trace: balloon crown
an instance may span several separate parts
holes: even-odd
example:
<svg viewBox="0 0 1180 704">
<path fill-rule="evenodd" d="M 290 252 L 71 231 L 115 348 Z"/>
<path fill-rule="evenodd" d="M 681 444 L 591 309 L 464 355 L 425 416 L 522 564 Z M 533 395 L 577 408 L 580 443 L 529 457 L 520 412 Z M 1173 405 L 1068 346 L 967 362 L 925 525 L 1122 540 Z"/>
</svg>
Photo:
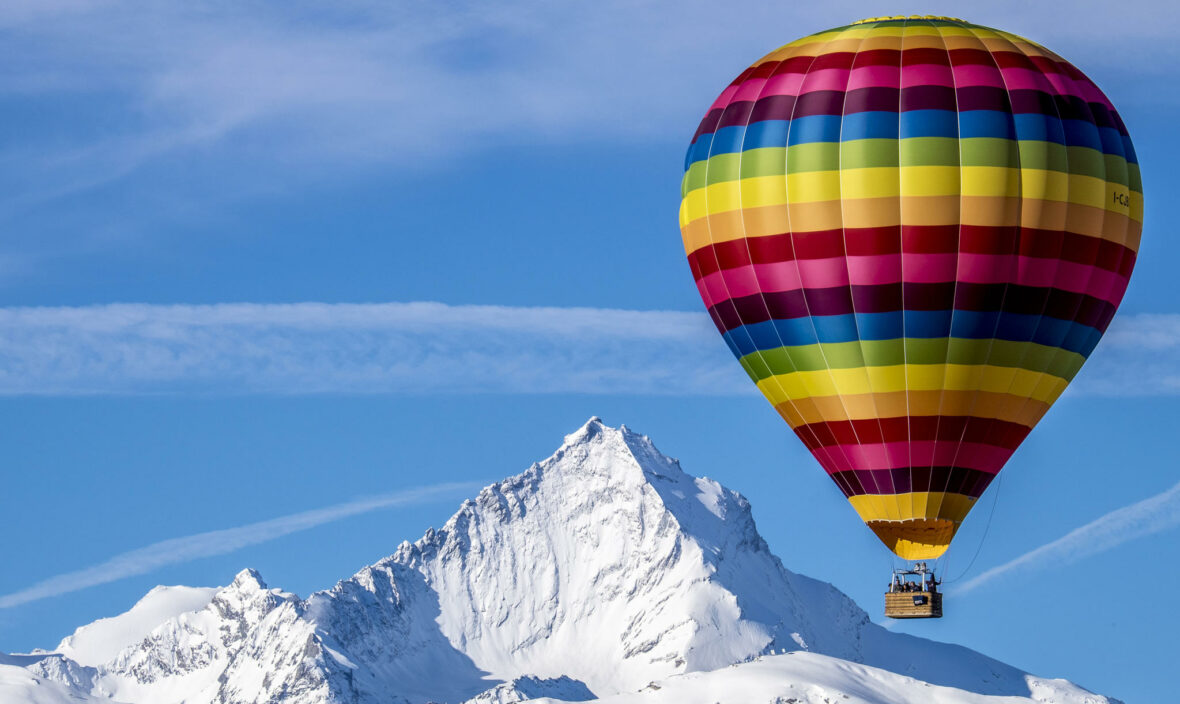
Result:
<svg viewBox="0 0 1180 704">
<path fill-rule="evenodd" d="M 893 21 L 908 20 L 932 20 L 952 22 L 965 23 L 965 20 L 953 17 L 928 15 L 897 15 L 893 16 L 887 16 L 868 18 L 851 23 L 855 25 L 873 22 Z"/>
</svg>

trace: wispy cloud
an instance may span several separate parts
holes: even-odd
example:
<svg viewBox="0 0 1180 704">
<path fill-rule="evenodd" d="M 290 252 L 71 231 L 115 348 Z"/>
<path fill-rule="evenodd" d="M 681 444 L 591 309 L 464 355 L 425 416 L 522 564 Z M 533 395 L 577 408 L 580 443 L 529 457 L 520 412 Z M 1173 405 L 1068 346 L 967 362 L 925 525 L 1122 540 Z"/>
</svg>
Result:
<svg viewBox="0 0 1180 704">
<path fill-rule="evenodd" d="M 521 308 L 490 306 L 450 306 L 437 303 L 303 304 L 230 304 L 199 306 L 113 305 L 73 308 L 0 308 L 0 394 L 193 393 L 413 393 L 548 392 L 679 394 L 753 393 L 704 313 L 617 310 L 584 308 Z"/>
<path fill-rule="evenodd" d="M 1135 314 L 1116 317 L 1094 354 L 1070 388 L 1070 393 L 1109 396 L 1147 396 L 1180 394 L 1180 314 Z"/>
<path fill-rule="evenodd" d="M 328 523 L 376 510 L 422 503 L 478 490 L 481 485 L 476 483 L 445 483 L 343 503 L 232 528 L 207 532 L 162 541 L 118 555 L 95 566 L 58 575 L 16 592 L 0 596 L 0 610 L 147 573 L 164 566 L 188 562 L 200 558 L 225 554 Z"/>
<path fill-rule="evenodd" d="M 966 593 L 1016 570 L 1070 564 L 1082 559 L 1114 548 L 1127 542 L 1180 526 L 1180 483 L 1157 495 L 1111 512 L 1079 528 L 1056 540 L 1024 554 L 1011 561 L 988 570 L 959 586 L 955 592 Z"/>
<path fill-rule="evenodd" d="M 424 164 L 481 147 L 491 138 L 531 144 L 539 140 L 666 139 L 681 143 L 713 94 L 747 62 L 800 34 L 878 13 L 880 7 L 867 0 L 847 0 L 818 4 L 732 1 L 720 13 L 715 3 L 696 0 L 644 2 L 553 3 L 540 0 L 424 3 L 353 0 L 337 3 L 155 3 L 62 1 L 5 3 L 0 10 L 0 91 L 33 102 L 48 116 L 20 132 L 21 140 L 1 144 L 7 164 L 3 204 L 24 203 L 90 187 L 164 158 L 216 156 L 217 145 L 233 146 L 233 169 L 218 170 L 223 179 L 246 169 L 243 183 L 256 178 L 260 166 L 287 182 L 303 170 L 287 168 L 292 164 L 354 168 L 359 163 Z M 1124 2 L 1113 16 L 1101 1 L 1076 2 L 1070 20 L 1050 7 L 1005 0 L 981 8 L 977 3 L 952 3 L 944 11 L 966 13 L 976 22 L 999 24 L 1044 41 L 1083 63 L 1113 64 L 1111 76 L 1136 76 L 1167 63 L 1178 21 L 1148 2 Z M 77 124 L 80 104 L 89 119 Z"/>
<path fill-rule="evenodd" d="M 573 393 L 675 395 L 753 394 L 754 390 L 703 312 L 492 306 L 450 306 L 437 302 L 370 304 L 255 304 L 173 305 L 121 304 L 82 307 L 0 308 L 0 394 L 59 395 L 169 393 L 203 394 L 428 393 Z M 1163 395 L 1180 393 L 1180 315 L 1131 315 L 1118 318 L 1069 393 L 1084 395 Z"/>
</svg>

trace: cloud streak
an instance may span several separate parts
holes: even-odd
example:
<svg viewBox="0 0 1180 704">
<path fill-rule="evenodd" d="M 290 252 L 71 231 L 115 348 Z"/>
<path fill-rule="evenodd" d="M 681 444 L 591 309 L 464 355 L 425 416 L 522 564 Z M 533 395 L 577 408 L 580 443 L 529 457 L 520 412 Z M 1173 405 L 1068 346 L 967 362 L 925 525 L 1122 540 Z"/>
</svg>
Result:
<svg viewBox="0 0 1180 704">
<path fill-rule="evenodd" d="M 1054 541 L 1026 553 L 1007 563 L 989 569 L 958 587 L 956 593 L 967 593 L 1011 572 L 1024 568 L 1071 564 L 1085 558 L 1114 548 L 1130 541 L 1180 526 L 1180 483 L 1157 495 L 1111 512 L 1081 527 Z"/>
<path fill-rule="evenodd" d="M 230 394 L 403 393 L 624 393 L 664 395 L 754 393 L 704 313 L 573 308 L 457 306 L 422 302 L 374 304 L 239 304 L 158 306 L 130 304 L 67 308 L 0 308 L 0 394 L 68 395 L 162 393 Z"/>
<path fill-rule="evenodd" d="M 570 393 L 664 395 L 739 395 L 756 393 L 703 312 L 469 305 L 415 302 L 370 304 L 329 304 L 325 303 L 178 305 L 118 304 L 80 307 L 0 308 L 0 395 L 177 394 L 309 394 Z M 1119 317 L 1068 393 L 1077 395 L 1143 396 L 1180 394 L 1180 315 L 1141 314 Z"/>
<path fill-rule="evenodd" d="M 0 610 L 150 572 L 164 566 L 188 562 L 201 558 L 225 554 L 328 523 L 377 510 L 423 503 L 477 490 L 481 484 L 468 482 L 438 484 L 334 505 L 232 528 L 212 531 L 162 541 L 118 555 L 98 565 L 52 577 L 19 591 L 0 596 Z"/>
<path fill-rule="evenodd" d="M 1138 314 L 1117 316 L 1093 356 L 1071 387 L 1071 391 L 1082 394 L 1108 396 L 1151 396 L 1180 394 L 1180 314 Z"/>
</svg>

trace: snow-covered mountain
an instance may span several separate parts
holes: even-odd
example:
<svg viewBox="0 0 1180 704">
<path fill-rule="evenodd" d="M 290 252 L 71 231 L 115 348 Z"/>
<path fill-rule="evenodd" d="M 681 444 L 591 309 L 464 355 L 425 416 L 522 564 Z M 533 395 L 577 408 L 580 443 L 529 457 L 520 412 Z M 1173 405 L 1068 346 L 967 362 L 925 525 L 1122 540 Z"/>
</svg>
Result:
<svg viewBox="0 0 1180 704">
<path fill-rule="evenodd" d="M 840 702 L 1041 702 L 1098 704 L 1112 701 L 1063 681 L 1039 679 L 967 649 L 886 631 L 835 587 L 785 570 L 757 532 L 746 499 L 709 479 L 691 477 L 643 436 L 593 419 L 569 437 L 554 455 L 521 474 L 485 488 L 442 526 L 333 587 L 304 599 L 267 586 L 256 572 L 245 569 L 224 589 L 156 588 L 128 612 L 78 629 L 52 652 L 0 657 L 0 702 L 126 702 L 135 704 L 274 703 L 503 704 L 520 701 L 608 701 L 618 704 Z"/>
</svg>

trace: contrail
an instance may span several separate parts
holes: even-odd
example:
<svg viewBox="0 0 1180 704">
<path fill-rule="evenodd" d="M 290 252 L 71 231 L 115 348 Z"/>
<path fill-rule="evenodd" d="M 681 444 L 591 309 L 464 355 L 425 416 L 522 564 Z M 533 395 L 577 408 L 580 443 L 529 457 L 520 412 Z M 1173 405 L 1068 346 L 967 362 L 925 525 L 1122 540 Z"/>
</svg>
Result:
<svg viewBox="0 0 1180 704">
<path fill-rule="evenodd" d="M 1013 570 L 1031 565 L 1069 564 L 1084 558 L 1113 548 L 1135 539 L 1160 532 L 1180 524 L 1180 483 L 1159 494 L 1108 513 L 1054 541 L 1033 550 L 1005 564 L 990 569 L 957 587 L 956 593 L 965 593 Z"/>
<path fill-rule="evenodd" d="M 269 541 L 293 533 L 360 514 L 386 508 L 416 504 L 456 494 L 476 491 L 484 484 L 473 482 L 452 482 L 423 487 L 347 502 L 236 527 L 165 540 L 121 554 L 95 566 L 54 576 L 17 592 L 0 596 L 0 610 L 149 572 L 163 566 L 187 562 L 195 559 L 229 553 L 245 547 Z"/>
</svg>

